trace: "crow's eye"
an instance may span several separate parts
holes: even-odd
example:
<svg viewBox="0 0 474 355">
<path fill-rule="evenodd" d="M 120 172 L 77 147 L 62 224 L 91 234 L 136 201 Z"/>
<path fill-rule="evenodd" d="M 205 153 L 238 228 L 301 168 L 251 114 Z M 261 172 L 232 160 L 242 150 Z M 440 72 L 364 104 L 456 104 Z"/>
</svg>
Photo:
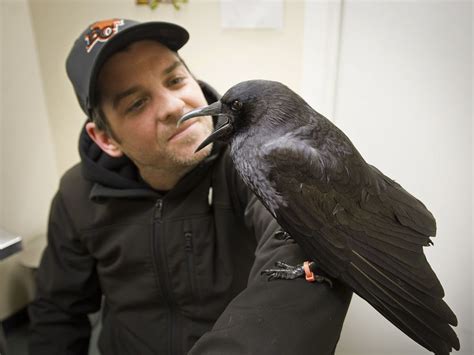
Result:
<svg viewBox="0 0 474 355">
<path fill-rule="evenodd" d="M 231 109 L 234 111 L 240 111 L 243 105 L 241 101 L 237 100 L 234 100 L 231 105 Z"/>
</svg>

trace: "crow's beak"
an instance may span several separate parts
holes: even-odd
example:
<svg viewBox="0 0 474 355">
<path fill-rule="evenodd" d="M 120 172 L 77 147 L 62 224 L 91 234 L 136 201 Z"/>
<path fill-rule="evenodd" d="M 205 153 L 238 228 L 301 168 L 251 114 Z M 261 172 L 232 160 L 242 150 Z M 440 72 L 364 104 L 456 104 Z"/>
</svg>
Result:
<svg viewBox="0 0 474 355">
<path fill-rule="evenodd" d="M 220 115 L 221 113 L 221 106 L 222 106 L 220 101 L 217 101 L 212 104 L 208 106 L 198 108 L 188 112 L 185 114 L 178 120 L 177 125 L 178 126 L 182 123 L 192 118 L 197 117 L 211 115 L 211 116 Z"/>
<path fill-rule="evenodd" d="M 221 112 L 222 106 L 221 102 L 218 101 L 208 106 L 192 110 L 184 115 L 178 120 L 177 125 L 178 126 L 182 123 L 190 119 L 195 117 L 206 116 L 210 115 L 213 116 L 218 116 L 218 120 L 215 128 L 211 135 L 210 135 L 200 144 L 196 150 L 196 152 L 200 150 L 211 143 L 218 140 L 224 140 L 229 137 L 233 130 L 229 117 Z"/>
</svg>

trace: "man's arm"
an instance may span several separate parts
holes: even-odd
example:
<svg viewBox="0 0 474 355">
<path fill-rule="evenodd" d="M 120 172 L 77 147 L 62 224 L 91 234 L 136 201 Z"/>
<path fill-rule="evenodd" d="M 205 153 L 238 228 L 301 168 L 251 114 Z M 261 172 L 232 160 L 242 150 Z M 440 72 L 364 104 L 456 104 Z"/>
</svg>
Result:
<svg viewBox="0 0 474 355">
<path fill-rule="evenodd" d="M 59 192 L 52 201 L 48 230 L 48 245 L 43 255 L 41 263 L 36 275 L 37 287 L 35 300 L 30 304 L 29 311 L 31 322 L 31 330 L 29 348 L 30 355 L 43 354 L 87 354 L 88 350 L 90 334 L 90 323 L 87 315 L 100 309 L 101 293 L 95 267 L 95 261 L 78 239 L 71 220 Z"/>
<path fill-rule="evenodd" d="M 260 275 L 262 270 L 273 267 L 276 261 L 284 261 L 292 265 L 300 264 L 306 260 L 300 248 L 295 242 L 276 239 L 273 234 L 279 229 L 278 224 L 253 194 L 238 183 L 236 195 L 241 196 L 245 223 L 253 230 L 258 241 L 254 262 L 249 277 L 248 287 L 233 300 L 219 318 L 211 331 L 207 333 L 198 341 L 189 354 L 225 354 L 229 355 L 246 354 L 270 355 L 281 354 L 300 354 L 310 352 L 317 354 L 333 354 L 339 337 L 352 294 L 347 288 L 335 281 L 332 289 L 328 284 L 309 283 L 305 279 L 268 281 L 265 276 Z"/>
</svg>

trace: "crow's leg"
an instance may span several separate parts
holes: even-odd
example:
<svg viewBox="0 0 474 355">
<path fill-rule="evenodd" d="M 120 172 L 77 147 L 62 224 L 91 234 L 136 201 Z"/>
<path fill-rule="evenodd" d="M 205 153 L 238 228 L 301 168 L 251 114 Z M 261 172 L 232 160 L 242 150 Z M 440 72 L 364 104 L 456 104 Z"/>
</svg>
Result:
<svg viewBox="0 0 474 355">
<path fill-rule="evenodd" d="M 280 261 L 277 261 L 275 264 L 276 268 L 268 269 L 262 271 L 261 274 L 263 275 L 267 275 L 269 281 L 277 279 L 285 279 L 289 280 L 299 278 L 304 276 L 308 282 L 319 282 L 317 283 L 327 282 L 331 287 L 333 286 L 332 282 L 329 278 L 319 274 L 314 273 L 317 268 L 315 262 L 305 262 L 302 264 L 295 266 L 290 265 Z"/>
</svg>

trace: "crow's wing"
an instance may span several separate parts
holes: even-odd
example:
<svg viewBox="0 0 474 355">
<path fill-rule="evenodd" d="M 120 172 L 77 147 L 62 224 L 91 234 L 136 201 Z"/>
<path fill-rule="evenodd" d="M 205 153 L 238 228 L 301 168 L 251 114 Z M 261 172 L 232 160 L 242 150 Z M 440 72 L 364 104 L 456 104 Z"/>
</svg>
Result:
<svg viewBox="0 0 474 355">
<path fill-rule="evenodd" d="M 414 340 L 431 351 L 441 354 L 448 353 L 452 347 L 459 350 L 459 340 L 449 324 L 457 325 L 456 317 L 442 299 L 444 293 L 441 285 L 424 256 L 422 248 L 430 243 L 429 237 L 436 233 L 435 219 L 422 203 L 408 193 L 399 185 L 365 162 L 347 137 L 325 118 L 323 124 L 307 125 L 262 146 L 259 155 L 272 188 L 280 195 L 282 201 L 277 208 L 270 206 L 280 224 L 302 247 L 309 257 L 315 260 L 325 272 L 349 285 L 383 315 Z"/>
</svg>

